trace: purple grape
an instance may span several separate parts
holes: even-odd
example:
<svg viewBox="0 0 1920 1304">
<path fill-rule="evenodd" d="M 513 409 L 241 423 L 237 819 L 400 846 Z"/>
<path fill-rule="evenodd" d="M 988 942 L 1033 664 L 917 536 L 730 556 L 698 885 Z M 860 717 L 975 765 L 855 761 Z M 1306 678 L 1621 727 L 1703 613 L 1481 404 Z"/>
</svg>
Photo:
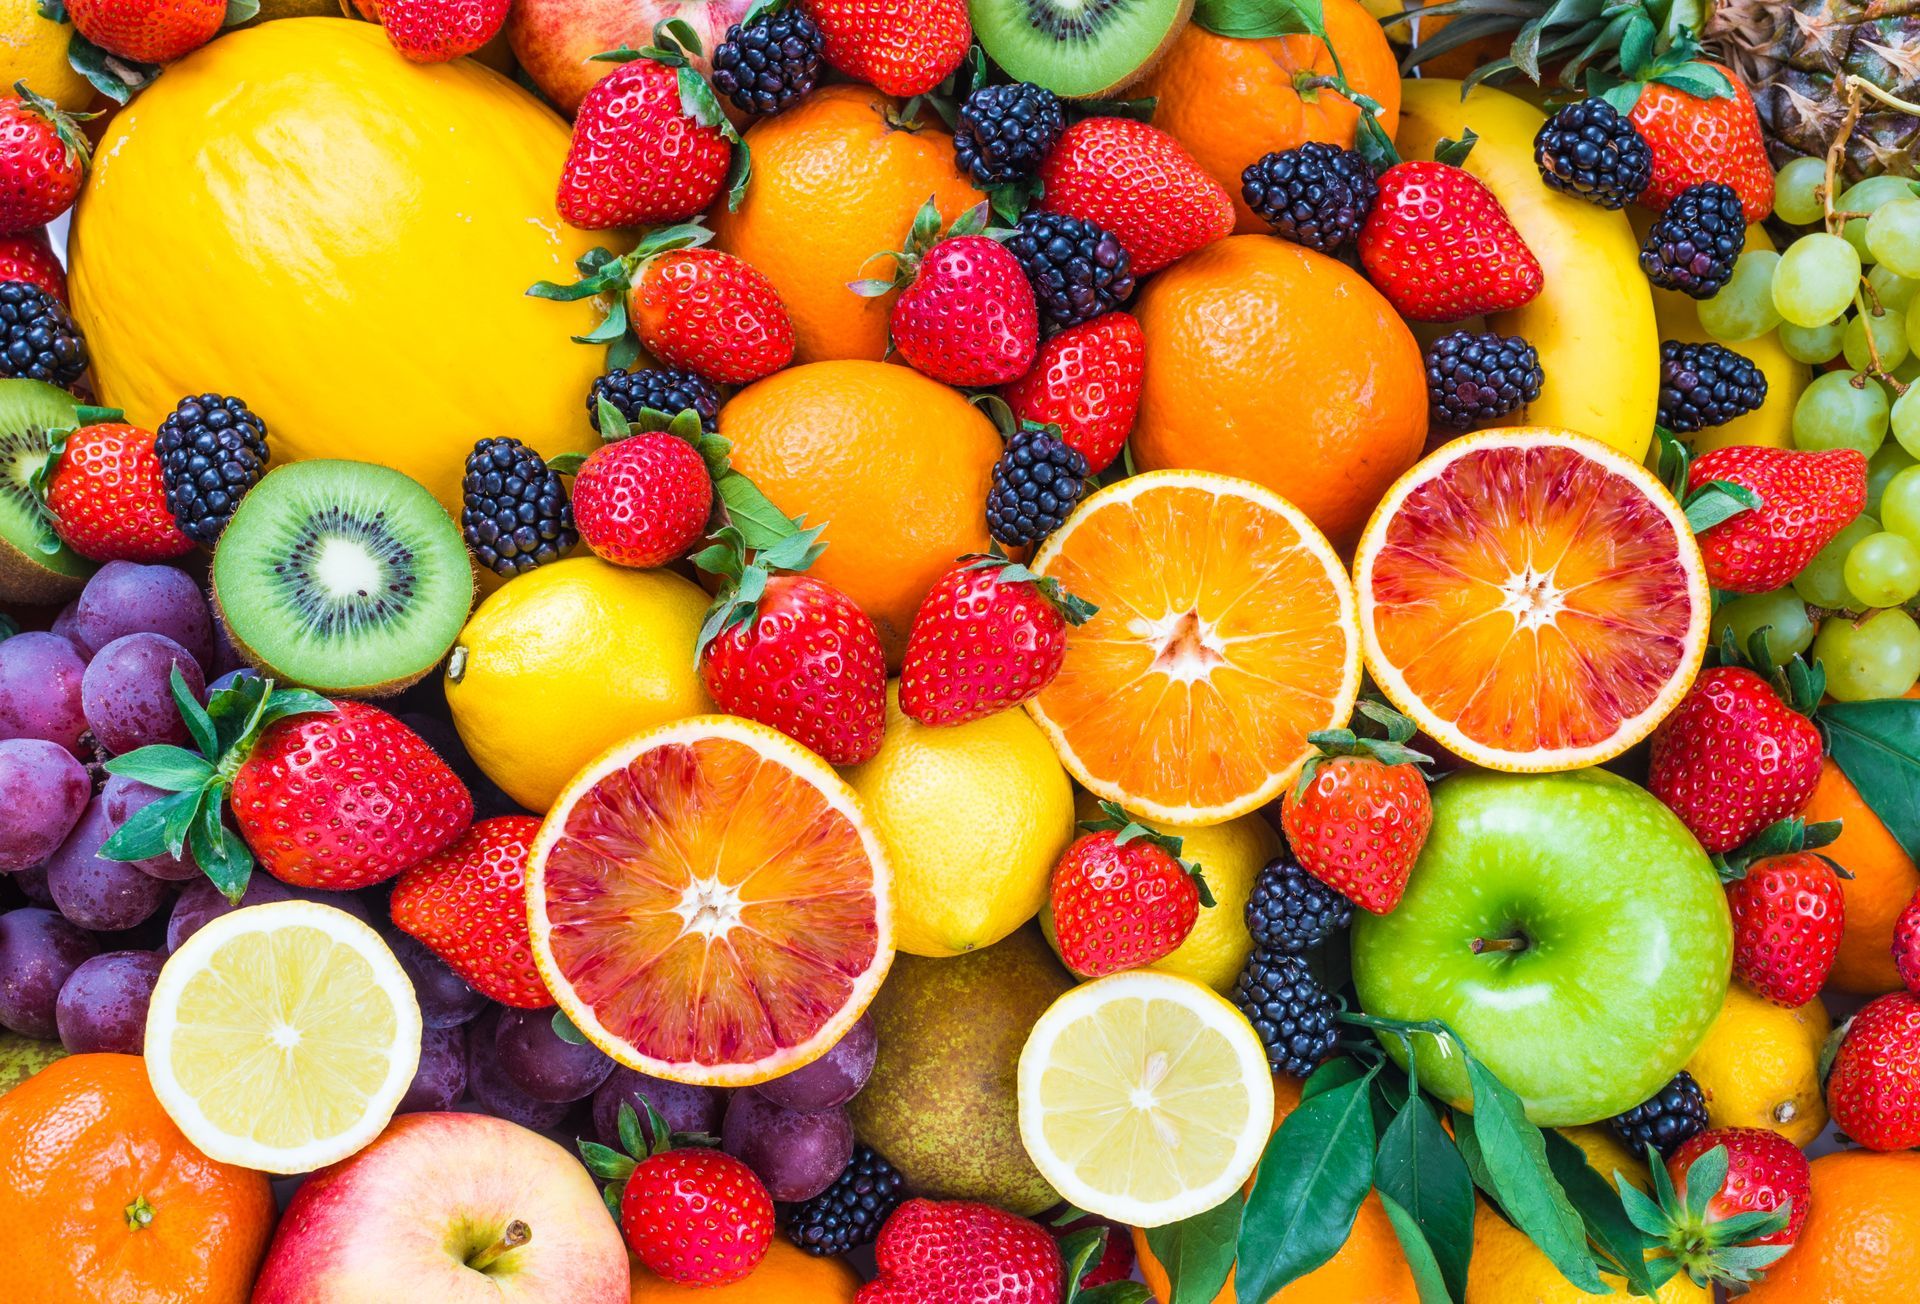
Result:
<svg viewBox="0 0 1920 1304">
<path fill-rule="evenodd" d="M 727 1099 L 720 1090 L 660 1080 L 623 1066 L 618 1066 L 594 1094 L 592 1104 L 593 1127 L 600 1142 L 619 1149 L 618 1116 L 620 1104 L 629 1104 L 636 1112 L 643 1137 L 651 1144 L 653 1137 L 642 1098 L 651 1103 L 673 1133 L 719 1134 Z"/>
<path fill-rule="evenodd" d="M 793 1072 L 754 1087 L 770 1102 L 790 1110 L 812 1112 L 836 1108 L 850 1101 L 864 1086 L 873 1069 L 877 1054 L 877 1037 L 871 1020 L 863 1015 L 824 1056 Z"/>
<path fill-rule="evenodd" d="M 190 653 L 204 670 L 212 661 L 214 650 L 213 624 L 208 605 L 197 584 L 185 572 L 169 566 L 115 561 L 107 563 L 89 580 L 76 603 L 71 632 L 89 655 L 95 655 L 112 641 L 129 633 L 148 632 L 165 635 Z"/>
<path fill-rule="evenodd" d="M 86 809 L 92 794 L 88 774 L 70 752 L 57 744 L 39 738 L 16 738 L 0 741 L 0 871 L 13 872 L 46 860 L 63 842 Z"/>
<path fill-rule="evenodd" d="M 78 926 L 97 931 L 112 931 L 134 927 L 155 913 L 167 893 L 167 885 L 127 863 L 104 859 L 95 854 L 116 829 L 104 801 L 95 799 L 67 839 L 47 863 L 48 886 L 61 913 Z"/>
<path fill-rule="evenodd" d="M 239 907 L 231 905 L 210 880 L 202 878 L 186 884 L 175 903 L 166 928 L 166 945 L 169 953 L 175 951 L 191 935 L 211 920 Z M 292 894 L 286 886 L 266 874 L 256 871 L 251 876 L 239 906 L 250 906 L 291 899 Z"/>
<path fill-rule="evenodd" d="M 75 599 L 62 608 L 50 624 L 50 632 L 65 638 L 75 647 L 76 651 L 84 660 L 88 654 L 88 650 L 75 630 L 79 600 Z"/>
<path fill-rule="evenodd" d="M 452 1109 L 465 1094 L 468 1080 L 466 1029 L 461 1026 L 440 1028 L 429 1027 L 423 1030 L 419 1062 L 413 1079 L 395 1112 L 442 1111 Z"/>
<path fill-rule="evenodd" d="M 47 884 L 47 869 L 44 863 L 15 872 L 6 879 L 8 885 L 18 889 L 20 893 L 36 906 L 49 909 L 54 909 L 54 900 Z"/>
<path fill-rule="evenodd" d="M 83 682 L 83 709 L 96 741 L 111 754 L 122 754 L 150 744 L 188 745 L 192 739 L 170 689 L 170 672 L 177 666 L 188 691 L 197 701 L 205 689 L 199 665 L 183 647 L 162 635 L 137 632 L 117 639 L 99 649 L 87 667 Z"/>
<path fill-rule="evenodd" d="M 209 702 L 219 693 L 246 679 L 259 679 L 258 672 L 249 667 L 242 667 L 222 674 L 207 685 L 204 699 Z"/>
<path fill-rule="evenodd" d="M 0 915 L 0 1026 L 27 1037 L 52 1040 L 58 1036 L 56 1005 L 61 987 L 78 966 L 98 951 L 93 938 L 53 911 L 29 906 Z"/>
<path fill-rule="evenodd" d="M 82 685 L 86 663 L 66 638 L 46 632 L 28 632 L 0 641 L 0 738 L 38 738 L 55 743 L 79 756 L 85 756 L 80 740 L 87 727 L 82 705 Z"/>
<path fill-rule="evenodd" d="M 452 1028 L 469 1023 L 490 1004 L 486 996 L 468 984 L 419 940 L 406 933 L 396 930 L 385 934 L 391 950 L 411 979 L 425 1026 L 430 1029 Z"/>
<path fill-rule="evenodd" d="M 122 775 L 108 776 L 97 799 L 104 807 L 115 831 L 135 812 L 169 794 Z M 127 862 L 144 873 L 162 881 L 183 882 L 199 878 L 201 871 L 191 852 L 185 850 L 178 859 L 165 854 L 143 860 Z"/>
<path fill-rule="evenodd" d="M 610 1075 L 615 1063 L 591 1044 L 577 1045 L 563 1039 L 553 1030 L 553 1009 L 526 1010 L 508 1007 L 498 1016 L 495 1051 L 500 1067 L 522 1091 L 539 1100 L 565 1104 L 590 1095 Z"/>
<path fill-rule="evenodd" d="M 844 1109 L 804 1113 L 781 1108 L 751 1089 L 733 1092 L 723 1125 L 722 1144 L 724 1151 L 740 1159 L 760 1177 L 773 1200 L 790 1202 L 808 1199 L 826 1189 L 845 1168 L 853 1154 L 853 1129 Z"/>
<path fill-rule="evenodd" d="M 468 1032 L 468 1089 L 472 1099 L 488 1113 L 536 1131 L 550 1131 L 557 1128 L 568 1112 L 568 1105 L 538 1100 L 524 1092 L 508 1077 L 499 1064 L 495 1048 L 496 1015 L 490 1011 L 474 1024 Z"/>
<path fill-rule="evenodd" d="M 139 1055 L 143 1052 L 145 1022 L 152 993 L 165 957 L 155 951 L 129 950 L 94 955 L 75 968 L 60 989 L 55 1008 L 60 1041 L 71 1053 L 110 1052 Z"/>
</svg>

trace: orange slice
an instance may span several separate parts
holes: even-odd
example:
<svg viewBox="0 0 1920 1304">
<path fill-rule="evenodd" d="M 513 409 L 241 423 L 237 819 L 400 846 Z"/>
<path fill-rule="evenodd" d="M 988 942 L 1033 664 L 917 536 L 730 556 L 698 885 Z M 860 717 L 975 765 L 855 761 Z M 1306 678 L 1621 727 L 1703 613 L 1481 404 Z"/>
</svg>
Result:
<svg viewBox="0 0 1920 1304">
<path fill-rule="evenodd" d="M 1210 825 L 1242 815 L 1279 795 L 1310 755 L 1309 732 L 1346 725 L 1358 695 L 1361 661 L 1354 596 L 1346 572 L 1330 544 L 1299 509 L 1257 483 L 1201 472 L 1169 470 L 1135 476 L 1096 492 L 1042 545 L 1031 566 L 1100 608 L 1090 622 L 1068 630 L 1064 669 L 1028 707 L 1070 772 L 1089 790 L 1148 818 L 1183 825 Z"/>
<path fill-rule="evenodd" d="M 701 1085 L 742 1087 L 789 1072 L 825 1054 L 863 1012 L 885 976 L 893 955 L 889 863 L 854 793 L 823 760 L 773 729 L 732 717 L 704 715 L 643 731 L 606 752 L 579 772 L 553 805 L 531 850 L 528 877 L 530 933 L 536 964 L 560 1007 L 588 1039 L 622 1064 L 654 1076 Z"/>
<path fill-rule="evenodd" d="M 1679 504 L 1647 469 L 1596 441 L 1549 427 L 1483 431 L 1448 443 L 1409 470 L 1384 496 L 1362 537 L 1354 563 L 1367 665 L 1380 689 L 1438 743 L 1478 766 L 1509 771 L 1559 771 L 1597 764 L 1623 752 L 1650 733 L 1692 683 L 1707 645 L 1711 597 L 1700 556 Z"/>
</svg>

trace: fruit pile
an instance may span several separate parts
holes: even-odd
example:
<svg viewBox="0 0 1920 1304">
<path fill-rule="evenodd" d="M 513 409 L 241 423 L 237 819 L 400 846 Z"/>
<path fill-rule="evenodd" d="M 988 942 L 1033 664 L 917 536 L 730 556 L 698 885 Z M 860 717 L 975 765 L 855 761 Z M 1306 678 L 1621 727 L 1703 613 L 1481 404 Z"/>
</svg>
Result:
<svg viewBox="0 0 1920 1304">
<path fill-rule="evenodd" d="M 744 1304 L 1481 1304 L 1611 1298 L 1858 1304 L 1920 1297 L 1920 13 L 1850 0 L 1113 0 L 21 0 L 0 23 L 0 1196 L 16 1298 L 35 1304 L 738 1301 Z"/>
</svg>

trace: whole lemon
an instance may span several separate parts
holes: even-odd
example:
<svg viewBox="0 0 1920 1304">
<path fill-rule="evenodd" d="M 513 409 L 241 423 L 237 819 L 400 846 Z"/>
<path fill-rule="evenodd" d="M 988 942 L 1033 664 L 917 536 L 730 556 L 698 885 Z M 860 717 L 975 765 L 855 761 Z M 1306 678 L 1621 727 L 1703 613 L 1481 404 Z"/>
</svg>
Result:
<svg viewBox="0 0 1920 1304">
<path fill-rule="evenodd" d="M 1609 1276 L 1602 1279 L 1613 1288 L 1604 1297 L 1587 1294 L 1564 1278 L 1550 1259 L 1521 1232 L 1483 1202 L 1478 1202 L 1474 1220 L 1473 1247 L 1464 1304 L 1580 1304 L 1600 1298 L 1635 1299 L 1623 1278 Z M 1682 1272 L 1658 1289 L 1655 1304 L 1713 1304 L 1713 1290 L 1696 1284 Z"/>
<path fill-rule="evenodd" d="M 619 568 L 594 557 L 577 557 L 545 565 L 504 585 L 479 604 L 450 656 L 444 687 L 454 723 L 474 762 L 514 800 L 533 812 L 545 812 L 581 766 L 624 737 L 647 727 L 713 710 L 695 666 L 693 649 L 709 597 L 696 585 L 669 571 Z"/>
<path fill-rule="evenodd" d="M 21 0 L 0 11 L 0 95 L 13 96 L 15 82 L 24 81 L 28 89 L 56 103 L 62 109 L 72 111 L 84 110 L 95 94 L 92 87 L 68 62 L 68 47 L 75 30 L 69 23 L 52 21 L 41 14 L 34 0 Z"/>
<path fill-rule="evenodd" d="M 1819 998 L 1793 1009 L 1778 1007 L 1735 983 L 1730 985 L 1720 1015 L 1686 1067 L 1706 1095 L 1710 1127 L 1751 1127 L 1773 1130 L 1804 1149 L 1825 1127 L 1828 1115 L 1820 1084 L 1819 1061 L 1832 1025 L 1830 1016 Z"/>
<path fill-rule="evenodd" d="M 593 443 L 581 404 L 602 359 L 567 338 L 593 328 L 595 309 L 527 297 L 533 282 L 575 280 L 574 260 L 596 243 L 557 219 L 553 191 L 568 147 L 568 126 L 520 87 L 469 59 L 423 66 L 397 57 L 377 25 L 324 18 L 291 18 L 224 35 L 178 62 L 110 121 L 74 219 L 71 287 L 76 315 L 90 342 L 101 399 L 151 430 L 187 395 L 210 391 L 242 396 L 267 423 L 276 460 L 328 457 L 381 462 L 420 480 L 457 516 L 464 457 L 481 436 L 514 435 L 548 455 Z"/>
<path fill-rule="evenodd" d="M 878 754 L 845 772 L 888 848 L 894 868 L 896 946 L 901 952 L 932 957 L 948 957 L 992 945 L 1035 916 L 1046 900 L 1052 867 L 1074 835 L 1073 787 L 1043 734 L 1022 710 L 1010 710 L 961 725 L 935 728 L 917 723 L 899 711 L 897 684 L 890 686 L 885 734 Z"/>
</svg>

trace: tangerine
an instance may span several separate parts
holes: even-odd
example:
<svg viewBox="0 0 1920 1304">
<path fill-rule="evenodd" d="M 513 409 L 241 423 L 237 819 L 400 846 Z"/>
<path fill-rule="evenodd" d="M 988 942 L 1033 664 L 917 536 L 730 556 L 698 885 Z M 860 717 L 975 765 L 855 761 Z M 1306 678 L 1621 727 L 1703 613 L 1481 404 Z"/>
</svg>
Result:
<svg viewBox="0 0 1920 1304">
<path fill-rule="evenodd" d="M 1838 838 L 1821 851 L 1853 876 L 1841 880 L 1844 902 L 1844 928 L 1829 982 L 1835 988 L 1855 995 L 1876 995 L 1900 989 L 1903 984 L 1892 958 L 1892 939 L 1897 916 L 1920 888 L 1920 871 L 1832 758 L 1823 758 L 1815 792 L 1801 816 L 1809 823 L 1838 820 L 1843 824 Z"/>
<path fill-rule="evenodd" d="M 664 1280 L 635 1260 L 632 1264 L 630 1304 L 669 1304 L 673 1301 L 696 1301 L 700 1304 L 772 1304 L 783 1301 L 808 1304 L 851 1304 L 861 1284 L 859 1275 L 841 1259 L 816 1257 L 802 1251 L 780 1236 L 775 1236 L 759 1265 L 745 1278 L 719 1287 L 677 1284 Z"/>
<path fill-rule="evenodd" d="M 1920 1151 L 1882 1153 L 1848 1149 L 1812 1159 L 1808 1216 L 1792 1249 L 1772 1266 L 1742 1299 L 1745 1304 L 1879 1304 L 1920 1298 L 1920 1188 Z"/>
</svg>

